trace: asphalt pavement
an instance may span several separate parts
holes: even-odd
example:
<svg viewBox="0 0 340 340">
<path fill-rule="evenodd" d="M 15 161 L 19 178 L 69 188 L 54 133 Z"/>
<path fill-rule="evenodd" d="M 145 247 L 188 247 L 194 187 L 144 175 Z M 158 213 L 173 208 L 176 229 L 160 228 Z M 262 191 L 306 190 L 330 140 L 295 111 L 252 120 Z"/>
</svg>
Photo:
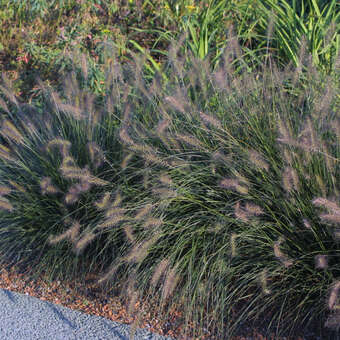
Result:
<svg viewBox="0 0 340 340">
<path fill-rule="evenodd" d="M 129 340 L 130 330 L 130 326 L 109 320 L 105 318 L 91 315 L 45 301 L 40 300 L 37 298 L 3 289 L 0 289 L 0 339 L 3 340 L 106 340 Z M 144 329 L 137 329 L 133 340 L 174 340 L 173 338 L 161 336 L 150 332 Z"/>
</svg>

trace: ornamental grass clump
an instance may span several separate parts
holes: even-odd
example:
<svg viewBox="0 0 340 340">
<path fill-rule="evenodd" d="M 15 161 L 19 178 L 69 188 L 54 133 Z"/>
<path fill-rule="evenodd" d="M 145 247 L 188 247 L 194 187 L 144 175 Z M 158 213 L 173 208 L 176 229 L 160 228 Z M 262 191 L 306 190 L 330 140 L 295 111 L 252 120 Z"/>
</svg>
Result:
<svg viewBox="0 0 340 340">
<path fill-rule="evenodd" d="M 155 311 L 164 316 L 175 308 L 181 312 L 186 326 L 183 335 L 195 337 L 205 334 L 212 339 L 227 339 L 249 325 L 262 327 L 262 335 L 297 335 L 312 330 L 326 336 L 327 331 L 337 331 L 339 277 L 338 214 L 340 207 L 340 145 L 339 86 L 336 70 L 327 75 L 318 72 L 309 59 L 301 59 L 307 70 L 264 65 L 255 73 L 249 73 L 246 64 L 234 65 L 233 60 L 240 60 L 239 47 L 234 45 L 225 49 L 220 65 L 211 72 L 209 61 L 178 57 L 175 44 L 171 50 L 171 57 L 161 73 L 156 73 L 152 79 L 142 77 L 145 60 L 136 58 L 132 66 L 118 64 L 112 56 L 107 61 L 105 96 L 96 97 L 79 85 L 76 73 L 71 73 L 61 94 L 40 84 L 46 98 L 42 109 L 22 104 L 8 95 L 11 86 L 5 84 L 8 104 L 4 116 L 0 151 L 1 191 L 0 204 L 1 210 L 0 251 L 17 262 L 24 260 L 39 269 L 48 269 L 69 275 L 74 272 L 86 273 L 93 267 L 100 271 L 99 283 L 119 289 L 122 297 L 128 299 L 130 313 L 135 314 L 136 299 L 149 298 L 154 301 Z M 8 129 L 7 119 L 16 129 Z"/>
<path fill-rule="evenodd" d="M 140 89 L 140 96 L 154 105 L 151 111 L 145 111 L 133 121 L 135 136 L 128 139 L 124 132 L 126 146 L 132 150 L 143 141 L 140 156 L 145 159 L 148 172 L 144 187 L 152 189 L 150 214 L 162 221 L 139 231 L 126 258 L 118 259 L 102 280 L 117 279 L 116 273 L 120 267 L 126 274 L 126 287 L 133 281 L 134 293 L 156 299 L 159 313 L 170 311 L 174 306 L 183 311 L 183 319 L 188 326 L 186 335 L 197 336 L 209 333 L 211 338 L 226 339 L 242 330 L 245 324 L 262 327 L 262 334 L 278 336 L 304 334 L 311 330 L 325 337 L 337 330 L 334 321 L 339 319 L 336 308 L 339 268 L 339 248 L 335 232 L 338 219 L 340 176 L 339 91 L 336 71 L 328 75 L 319 73 L 308 58 L 300 60 L 309 72 L 305 73 L 290 66 L 280 70 L 273 62 L 270 68 L 264 65 L 256 74 L 248 73 L 246 67 L 236 74 L 231 63 L 235 54 L 233 50 L 226 50 L 222 64 L 211 73 L 206 61 L 197 60 L 184 66 L 176 64 L 176 58 L 167 64 L 171 71 L 156 95 L 145 95 L 145 88 Z M 194 321 L 195 327 L 188 327 Z"/>
<path fill-rule="evenodd" d="M 129 126 L 129 107 L 133 110 L 134 103 L 128 81 L 129 73 L 118 65 L 106 64 L 107 89 L 108 95 L 104 98 L 90 92 L 84 78 L 86 66 L 83 62 L 81 75 L 76 67 L 65 79 L 63 87 L 58 91 L 45 85 L 38 79 L 40 90 L 40 101 L 36 105 L 21 103 L 15 96 L 9 80 L 4 76 L 1 88 L 0 159 L 0 214 L 1 218 L 0 239 L 1 260 L 19 263 L 37 277 L 43 271 L 52 279 L 59 277 L 84 277 L 92 270 L 102 270 L 124 251 L 126 242 L 134 239 L 133 232 L 126 223 L 138 223 L 134 212 L 147 207 L 148 193 L 144 186 L 144 160 L 139 156 L 138 145 L 134 145 L 137 151 L 129 150 L 122 141 L 121 127 L 127 130 Z"/>
</svg>

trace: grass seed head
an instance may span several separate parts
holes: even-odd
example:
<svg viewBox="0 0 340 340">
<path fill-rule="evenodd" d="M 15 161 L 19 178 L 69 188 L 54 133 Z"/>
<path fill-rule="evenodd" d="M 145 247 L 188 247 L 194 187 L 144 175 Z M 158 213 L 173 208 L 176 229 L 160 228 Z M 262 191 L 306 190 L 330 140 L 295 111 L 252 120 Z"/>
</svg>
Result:
<svg viewBox="0 0 340 340">
<path fill-rule="evenodd" d="M 95 168 L 96 169 L 100 167 L 103 163 L 104 159 L 103 152 L 97 144 L 93 142 L 90 142 L 87 144 L 90 156 L 91 162 L 94 164 Z"/>
<path fill-rule="evenodd" d="M 87 246 L 90 242 L 96 238 L 96 234 L 92 233 L 94 232 L 89 232 L 82 237 L 78 239 L 76 243 L 74 245 L 74 249 L 77 254 L 78 254 L 87 247 Z"/>
<path fill-rule="evenodd" d="M 51 178 L 49 177 L 43 177 L 40 182 L 41 192 L 43 195 L 46 194 L 54 194 L 60 192 L 60 190 L 52 185 Z"/>
<path fill-rule="evenodd" d="M 288 166 L 287 166 L 284 171 L 282 179 L 283 183 L 283 186 L 287 193 L 290 193 L 293 189 L 297 191 L 299 182 L 297 173 L 296 172 L 292 167 Z"/>
<path fill-rule="evenodd" d="M 269 295 L 271 292 L 272 291 L 267 288 L 267 269 L 264 269 L 260 274 L 260 279 L 262 290 L 265 295 Z"/>
<path fill-rule="evenodd" d="M 313 198 L 312 204 L 318 207 L 320 207 L 321 206 L 325 208 L 329 211 L 333 212 L 335 214 L 340 215 L 340 208 L 337 204 L 337 203 L 329 199 L 327 199 L 322 197 L 318 197 L 314 199 Z"/>
<path fill-rule="evenodd" d="M 162 298 L 165 300 L 169 297 L 171 296 L 179 281 L 180 277 L 177 273 L 177 268 L 176 266 L 172 268 L 168 271 L 168 272 L 165 279 L 162 291 Z"/>
<path fill-rule="evenodd" d="M 242 186 L 240 185 L 238 180 L 230 178 L 224 178 L 220 183 L 220 187 L 227 189 L 235 190 L 236 191 L 242 194 L 246 194 L 248 193 L 248 189 L 244 186 Z"/>
<path fill-rule="evenodd" d="M 328 265 L 327 255 L 316 255 L 315 258 L 315 268 L 320 269 L 325 269 L 329 266 Z"/>
<path fill-rule="evenodd" d="M 268 163 L 265 161 L 264 161 L 263 157 L 260 153 L 255 150 L 249 150 L 249 158 L 252 163 L 259 168 L 263 169 L 267 171 L 268 171 L 269 167 Z"/>
<path fill-rule="evenodd" d="M 156 130 L 159 135 L 162 135 L 167 128 L 168 128 L 170 124 L 170 120 L 166 119 L 161 120 L 158 124 Z"/>
<path fill-rule="evenodd" d="M 24 138 L 22 135 L 12 123 L 8 120 L 4 120 L 0 132 L 3 137 L 12 141 L 16 143 L 17 144 L 23 144 L 24 142 Z"/>
<path fill-rule="evenodd" d="M 122 128 L 119 133 L 120 138 L 122 142 L 128 145 L 134 145 L 134 142 L 129 135 L 126 128 Z"/>
<path fill-rule="evenodd" d="M 110 198 L 111 194 L 110 192 L 106 192 L 102 198 L 102 199 L 94 203 L 96 207 L 100 210 L 105 210 L 108 206 L 110 202 Z"/>
<path fill-rule="evenodd" d="M 241 220 L 246 223 L 250 221 L 249 220 L 247 214 L 244 210 L 242 210 L 240 206 L 240 202 L 237 202 L 234 207 L 234 211 L 236 218 L 240 219 Z"/>
<path fill-rule="evenodd" d="M 328 222 L 336 224 L 340 224 L 340 214 L 321 214 L 318 216 L 322 219 L 320 220 L 324 220 Z"/>
<path fill-rule="evenodd" d="M 148 229 L 152 227 L 152 228 L 156 228 L 162 225 L 163 224 L 163 220 L 161 218 L 157 218 L 149 217 L 145 222 L 143 225 L 144 228 Z"/>
<path fill-rule="evenodd" d="M 135 242 L 135 236 L 134 238 L 132 227 L 129 225 L 124 226 L 124 229 L 123 229 L 127 238 L 131 244 Z"/>
<path fill-rule="evenodd" d="M 139 211 L 134 218 L 136 220 L 140 220 L 144 218 L 146 216 L 152 211 L 153 207 L 153 205 L 151 204 L 147 204 L 146 206 L 139 210 Z"/>
<path fill-rule="evenodd" d="M 235 233 L 232 233 L 231 236 L 230 240 L 231 248 L 231 256 L 232 258 L 236 256 L 237 255 L 236 246 L 236 238 L 239 236 Z"/>
<path fill-rule="evenodd" d="M 256 216 L 265 214 L 261 207 L 258 206 L 254 204 L 247 202 L 245 206 L 245 209 L 249 215 L 254 215 Z"/>
<path fill-rule="evenodd" d="M 129 262 L 140 263 L 144 260 L 148 253 L 149 249 L 155 242 L 158 238 L 158 235 L 156 234 L 148 240 L 146 240 L 136 244 L 128 255 L 127 254 L 126 261 Z"/>
<path fill-rule="evenodd" d="M 116 226 L 121 222 L 125 220 L 126 220 L 126 216 L 117 214 L 116 215 L 112 215 L 108 218 L 102 223 L 98 225 L 98 228 L 102 229 Z"/>
<path fill-rule="evenodd" d="M 2 158 L 4 160 L 10 161 L 14 162 L 16 159 L 11 155 L 10 150 L 9 148 L 5 147 L 5 146 L 0 144 L 0 158 Z"/>
<path fill-rule="evenodd" d="M 12 192 L 11 188 L 10 188 L 6 186 L 1 186 L 0 184 L 0 196 L 5 195 L 7 195 Z"/>
<path fill-rule="evenodd" d="M 125 156 L 121 164 L 121 167 L 123 170 L 126 169 L 128 164 L 132 157 L 133 157 L 134 153 L 130 153 L 126 156 Z"/>
<path fill-rule="evenodd" d="M 213 117 L 202 112 L 200 112 L 200 116 L 203 122 L 210 125 L 216 127 L 214 128 L 220 129 L 222 128 L 221 124 L 219 120 Z"/>
<path fill-rule="evenodd" d="M 17 190 L 23 193 L 26 193 L 26 191 L 22 186 L 15 182 L 11 180 L 7 181 L 9 182 L 9 184 Z"/>
<path fill-rule="evenodd" d="M 311 230 L 312 228 L 310 222 L 309 223 L 308 219 L 303 219 L 303 223 L 306 228 Z"/>
<path fill-rule="evenodd" d="M 159 280 L 162 275 L 168 267 L 169 265 L 169 260 L 167 259 L 162 259 L 164 260 L 160 261 L 156 267 L 151 280 L 151 285 L 155 287 Z"/>
<path fill-rule="evenodd" d="M 328 301 L 328 308 L 331 310 L 335 310 L 337 306 L 336 303 L 338 298 L 338 294 L 340 287 L 340 281 L 336 281 L 336 282 L 332 284 L 331 289 L 331 290 Z"/>
<path fill-rule="evenodd" d="M 3 210 L 10 211 L 11 213 L 14 209 L 14 208 L 10 202 L 4 197 L 0 196 L 0 209 Z"/>
</svg>

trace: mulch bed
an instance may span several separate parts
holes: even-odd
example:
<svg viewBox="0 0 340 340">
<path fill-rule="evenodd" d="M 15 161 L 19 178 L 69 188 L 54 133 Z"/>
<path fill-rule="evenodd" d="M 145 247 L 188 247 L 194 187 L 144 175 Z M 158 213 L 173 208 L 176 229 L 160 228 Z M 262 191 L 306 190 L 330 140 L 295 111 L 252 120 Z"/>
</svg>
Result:
<svg viewBox="0 0 340 340">
<path fill-rule="evenodd" d="M 75 280 L 71 281 L 57 281 L 49 282 L 43 274 L 35 281 L 17 267 L 3 264 L 0 267 L 0 288 L 24 294 L 57 304 L 92 315 L 103 317 L 113 321 L 132 325 L 137 319 L 137 317 L 129 315 L 127 307 L 120 298 L 104 294 L 96 284 L 97 278 L 96 274 L 90 274 L 85 278 L 86 287 Z M 196 340 L 211 340 L 217 338 L 208 334 L 199 338 L 191 338 L 183 335 L 184 328 L 184 324 L 181 312 L 174 310 L 170 313 L 167 320 L 158 319 L 152 311 L 152 303 L 145 301 L 139 301 L 134 305 L 138 316 L 138 328 L 145 328 L 154 333 L 179 339 Z M 284 337 L 280 338 L 270 337 L 264 337 L 255 330 L 251 330 L 249 336 L 235 336 L 229 340 L 260 340 L 289 339 Z M 300 336 L 295 340 L 303 340 Z"/>
</svg>

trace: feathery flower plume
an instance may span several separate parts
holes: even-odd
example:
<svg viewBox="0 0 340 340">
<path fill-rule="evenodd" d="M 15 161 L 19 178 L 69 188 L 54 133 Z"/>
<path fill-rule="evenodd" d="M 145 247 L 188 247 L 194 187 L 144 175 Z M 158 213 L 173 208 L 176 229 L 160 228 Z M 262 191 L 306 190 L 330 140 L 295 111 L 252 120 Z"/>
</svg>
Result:
<svg viewBox="0 0 340 340">
<path fill-rule="evenodd" d="M 304 123 L 304 127 L 300 134 L 300 136 L 298 140 L 299 142 L 299 146 L 305 150 L 315 152 L 319 150 L 319 148 L 320 142 L 319 142 L 316 134 L 312 125 L 312 121 L 308 117 Z"/>
<path fill-rule="evenodd" d="M 215 72 L 214 71 L 213 78 L 214 82 L 215 82 L 219 89 L 225 89 L 227 86 L 227 77 L 223 69 L 221 67 L 221 69 Z"/>
<path fill-rule="evenodd" d="M 176 133 L 176 137 L 183 142 L 192 146 L 197 147 L 195 148 L 200 148 L 200 147 L 205 150 L 205 148 L 199 140 L 195 137 L 187 135 L 177 134 Z"/>
<path fill-rule="evenodd" d="M 207 124 L 209 124 L 219 129 L 223 128 L 222 127 L 220 121 L 219 121 L 215 118 L 202 112 L 200 112 L 200 116 L 203 122 Z"/>
<path fill-rule="evenodd" d="M 171 168 L 171 165 L 167 162 L 158 157 L 155 154 L 147 153 L 143 155 L 143 158 L 147 161 L 151 163 L 157 164 L 167 168 Z"/>
<path fill-rule="evenodd" d="M 308 229 L 312 229 L 310 222 L 306 219 L 303 219 L 303 222 L 304 226 Z"/>
<path fill-rule="evenodd" d="M 169 150 L 170 149 L 177 150 L 181 150 L 181 148 L 178 142 L 175 138 L 173 138 L 169 135 L 167 135 L 167 139 L 170 144 Z"/>
<path fill-rule="evenodd" d="M 261 272 L 260 276 L 260 280 L 262 288 L 263 293 L 266 295 L 270 294 L 271 292 L 272 291 L 267 288 L 267 269 L 265 269 Z"/>
<path fill-rule="evenodd" d="M 115 200 L 112 204 L 113 207 L 118 207 L 122 201 L 122 199 L 120 191 L 117 191 Z"/>
<path fill-rule="evenodd" d="M 147 255 L 149 249 L 155 242 L 159 237 L 158 235 L 155 235 L 151 238 L 143 242 L 143 241 L 135 245 L 129 254 L 126 258 L 126 261 L 129 262 L 139 263 L 143 261 Z"/>
<path fill-rule="evenodd" d="M 175 190 L 173 190 L 165 188 L 156 188 L 151 191 L 156 195 L 160 195 L 161 199 L 164 199 L 177 197 L 178 194 L 177 193 Z"/>
<path fill-rule="evenodd" d="M 133 234 L 133 232 L 131 226 L 127 225 L 128 226 L 124 226 L 124 231 L 126 236 L 130 243 L 131 243 L 135 242 L 135 238 Z"/>
<path fill-rule="evenodd" d="M 11 189 L 11 188 L 4 186 L 0 186 L 0 196 L 9 194 L 12 190 Z"/>
<path fill-rule="evenodd" d="M 170 120 L 166 119 L 164 119 L 158 123 L 157 128 L 156 130 L 159 135 L 163 134 L 164 132 L 170 124 Z"/>
<path fill-rule="evenodd" d="M 322 178 L 320 177 L 322 176 L 316 175 L 315 174 L 315 178 L 318 185 L 321 191 L 323 196 L 326 196 L 327 195 L 326 191 L 326 187 L 324 182 Z"/>
<path fill-rule="evenodd" d="M 70 114 L 71 116 L 72 117 L 79 121 L 80 120 L 84 118 L 82 114 L 82 109 L 79 107 L 74 106 L 69 104 L 59 103 L 59 108 L 66 113 Z"/>
<path fill-rule="evenodd" d="M 246 210 L 248 214 L 257 216 L 260 215 L 264 214 L 264 211 L 258 206 L 254 204 L 247 202 L 245 206 L 245 210 Z"/>
<path fill-rule="evenodd" d="M 84 249 L 85 249 L 88 244 L 94 239 L 95 239 L 96 236 L 97 235 L 92 232 L 90 232 L 85 235 L 77 240 L 77 241 L 74 245 L 74 249 L 77 254 L 78 254 Z"/>
<path fill-rule="evenodd" d="M 74 171 L 76 170 L 80 170 L 80 169 L 76 164 L 76 162 L 73 157 L 69 156 L 65 156 L 63 159 L 62 166 L 66 168 L 70 168 L 74 170 Z"/>
<path fill-rule="evenodd" d="M 78 221 L 74 221 L 71 227 L 68 231 L 68 236 L 72 242 L 76 242 L 79 235 L 80 230 L 81 226 L 79 222 Z"/>
<path fill-rule="evenodd" d="M 113 205 L 111 205 L 111 206 L 106 212 L 105 216 L 108 218 L 109 218 L 114 215 L 119 215 L 124 214 L 126 210 L 123 208 L 118 207 Z"/>
<path fill-rule="evenodd" d="M 134 142 L 129 135 L 126 129 L 127 128 L 122 128 L 119 133 L 120 138 L 122 141 L 123 142 L 129 145 L 133 145 L 135 144 Z"/>
<path fill-rule="evenodd" d="M 327 221 L 331 223 L 340 223 L 340 214 L 322 214 L 320 215 L 319 215 L 321 219 Z"/>
<path fill-rule="evenodd" d="M 267 171 L 268 171 L 269 167 L 268 163 L 265 161 L 264 161 L 263 157 L 260 153 L 255 150 L 249 150 L 249 158 L 252 163 L 258 167 Z"/>
<path fill-rule="evenodd" d="M 3 137 L 11 140 L 18 144 L 23 144 L 24 140 L 24 138 L 21 134 L 16 128 L 10 121 L 6 119 L 3 123 L 1 128 L 0 132 Z"/>
<path fill-rule="evenodd" d="M 3 145 L 0 144 L 0 158 L 1 158 L 5 160 L 11 161 L 15 161 L 15 157 L 14 159 L 10 154 L 10 149 L 9 149 Z"/>
<path fill-rule="evenodd" d="M 324 269 L 328 267 L 327 255 L 316 255 L 314 259 L 315 259 L 315 268 L 322 269 Z"/>
<path fill-rule="evenodd" d="M 283 176 L 283 185 L 285 190 L 289 193 L 293 190 L 293 189 L 298 190 L 298 182 L 299 184 L 298 177 L 296 171 L 292 167 L 288 166 L 287 166 L 284 171 Z"/>
<path fill-rule="evenodd" d="M 76 242 L 78 237 L 81 226 L 79 222 L 78 221 L 74 221 L 71 227 L 72 228 L 70 228 L 62 234 L 58 236 L 50 236 L 48 240 L 51 245 L 53 245 L 67 238 L 69 238 L 72 242 Z"/>
<path fill-rule="evenodd" d="M 231 236 L 230 240 L 231 248 L 231 256 L 232 258 L 236 256 L 237 255 L 236 248 L 236 239 L 238 236 L 236 233 L 232 233 Z"/>
<path fill-rule="evenodd" d="M 94 164 L 95 168 L 96 169 L 102 165 L 104 159 L 103 154 L 103 152 L 98 145 L 94 142 L 90 142 L 87 144 L 90 156 L 91 162 Z"/>
<path fill-rule="evenodd" d="M 147 189 L 149 184 L 149 179 L 150 173 L 148 170 L 143 176 L 143 186 L 146 190 Z"/>
<path fill-rule="evenodd" d="M 340 215 L 340 207 L 334 202 L 328 199 L 322 197 L 318 197 L 318 198 L 313 199 L 312 204 L 319 207 L 322 206 L 333 212 L 335 214 Z"/>
<path fill-rule="evenodd" d="M 118 268 L 118 265 L 113 265 L 104 276 L 97 281 L 97 284 L 101 284 L 106 281 L 113 276 L 116 272 Z"/>
<path fill-rule="evenodd" d="M 280 236 L 279 240 L 278 241 L 274 243 L 274 253 L 277 258 L 283 263 L 286 268 L 292 265 L 293 263 L 293 261 L 288 259 L 281 251 L 280 248 L 280 244 L 284 241 L 283 237 Z"/>
<path fill-rule="evenodd" d="M 160 177 L 160 181 L 161 183 L 166 185 L 171 186 L 173 185 L 172 179 L 166 174 L 162 174 Z"/>
<path fill-rule="evenodd" d="M 236 218 L 237 218 L 243 221 L 244 222 L 248 222 L 249 220 L 247 215 L 245 211 L 243 211 L 240 207 L 240 202 L 237 202 L 234 207 L 234 211 Z"/>
<path fill-rule="evenodd" d="M 55 188 L 52 184 L 51 179 L 50 177 L 43 177 L 41 181 L 40 180 L 40 185 L 42 194 L 46 194 L 48 193 L 53 194 L 61 191 L 58 190 L 60 189 Z"/>
<path fill-rule="evenodd" d="M 169 270 L 167 275 L 165 279 L 164 285 L 162 291 L 162 296 L 164 300 L 171 296 L 172 293 L 176 287 L 179 281 L 180 277 L 177 273 L 176 275 L 177 268 L 175 267 L 174 267 Z"/>
<path fill-rule="evenodd" d="M 5 101 L 0 97 L 0 108 L 1 108 L 8 113 L 9 113 L 8 107 Z"/>
<path fill-rule="evenodd" d="M 71 146 L 71 143 L 67 140 L 66 140 L 59 138 L 55 138 L 48 143 L 46 147 L 47 151 L 50 151 L 51 147 L 55 146 L 59 146 L 61 148 L 60 150 L 64 158 L 68 158 L 69 150 Z M 75 163 L 72 157 L 73 163 L 74 165 Z"/>
<path fill-rule="evenodd" d="M 231 161 L 232 163 L 232 155 L 230 154 L 227 156 L 226 156 L 221 152 L 217 150 L 218 151 L 213 152 L 212 155 L 212 159 L 215 161 L 220 161 L 226 164 L 230 164 Z"/>
<path fill-rule="evenodd" d="M 280 137 L 276 139 L 278 140 L 277 141 L 282 143 L 285 144 L 298 147 L 299 145 L 299 143 L 291 137 L 290 133 L 287 128 L 284 124 L 280 118 L 278 125 Z"/>
<path fill-rule="evenodd" d="M 102 223 L 98 225 L 99 226 L 97 227 L 102 229 L 111 227 L 115 226 L 122 221 L 126 220 L 126 218 L 124 215 L 120 215 L 116 214 L 117 215 L 112 215 L 108 218 Z"/>
<path fill-rule="evenodd" d="M 181 113 L 185 113 L 186 111 L 182 103 L 175 98 L 176 97 L 170 96 L 168 96 L 164 98 L 173 108 L 181 112 Z"/>
<path fill-rule="evenodd" d="M 231 189 L 236 191 L 242 194 L 246 194 L 248 193 L 248 189 L 246 187 L 239 185 L 239 181 L 235 179 L 228 178 L 224 178 L 220 183 L 220 186 L 223 188 L 227 189 Z"/>
<path fill-rule="evenodd" d="M 121 164 L 121 168 L 123 169 L 127 169 L 126 168 L 128 164 L 128 163 L 132 157 L 133 157 L 134 153 L 130 153 L 126 156 L 125 156 Z"/>
<path fill-rule="evenodd" d="M 161 218 L 157 218 L 149 217 L 145 222 L 143 225 L 144 228 L 157 227 L 161 226 L 163 224 L 163 220 Z"/>
<path fill-rule="evenodd" d="M 338 305 L 336 305 L 336 303 L 338 296 L 338 292 L 340 288 L 340 281 L 336 281 L 332 286 L 331 292 L 328 301 L 328 307 L 330 310 L 334 310 L 339 309 L 340 306 Z"/>
<path fill-rule="evenodd" d="M 100 186 L 105 186 L 110 184 L 110 182 L 106 181 L 94 176 L 87 177 L 87 173 L 85 176 L 85 174 L 81 177 L 80 177 L 81 179 L 90 184 L 92 184 Z"/>
<path fill-rule="evenodd" d="M 67 238 L 67 234 L 66 232 L 58 236 L 54 236 L 50 235 L 48 239 L 49 244 L 52 245 L 53 245 L 60 242 L 61 241 Z"/>
<path fill-rule="evenodd" d="M 67 193 L 65 196 L 65 202 L 67 205 L 74 204 L 79 198 L 78 194 L 72 193 Z"/>
<path fill-rule="evenodd" d="M 26 193 L 26 190 L 21 186 L 15 182 L 11 180 L 7 181 L 17 190 L 21 192 Z"/>
<path fill-rule="evenodd" d="M 292 158 L 292 154 L 289 150 L 285 149 L 283 151 L 284 160 L 285 159 L 287 164 L 291 165 L 293 161 Z"/>
<path fill-rule="evenodd" d="M 156 267 L 151 280 L 151 285 L 153 285 L 155 287 L 159 280 L 161 276 L 165 271 L 168 268 L 169 264 L 169 260 L 167 259 L 162 259 L 164 260 L 160 261 Z"/>
<path fill-rule="evenodd" d="M 78 187 L 80 192 L 84 192 L 88 191 L 92 186 L 92 183 L 86 179 L 82 179 L 80 183 L 79 182 Z"/>
<path fill-rule="evenodd" d="M 6 210 L 12 212 L 14 208 L 13 207 L 12 205 L 9 201 L 9 200 L 4 197 L 0 196 L 0 210 Z"/>
<path fill-rule="evenodd" d="M 135 215 L 134 219 L 139 220 L 146 216 L 153 208 L 153 205 L 151 204 L 147 204 L 144 208 L 140 209 L 136 216 Z"/>
<path fill-rule="evenodd" d="M 129 290 L 128 296 L 129 294 L 130 299 L 129 299 L 128 312 L 129 315 L 133 315 L 131 314 L 135 311 L 138 297 L 138 292 L 135 290 L 129 289 L 128 292 Z M 131 338 L 129 339 L 134 339 L 134 336 Z"/>
</svg>

